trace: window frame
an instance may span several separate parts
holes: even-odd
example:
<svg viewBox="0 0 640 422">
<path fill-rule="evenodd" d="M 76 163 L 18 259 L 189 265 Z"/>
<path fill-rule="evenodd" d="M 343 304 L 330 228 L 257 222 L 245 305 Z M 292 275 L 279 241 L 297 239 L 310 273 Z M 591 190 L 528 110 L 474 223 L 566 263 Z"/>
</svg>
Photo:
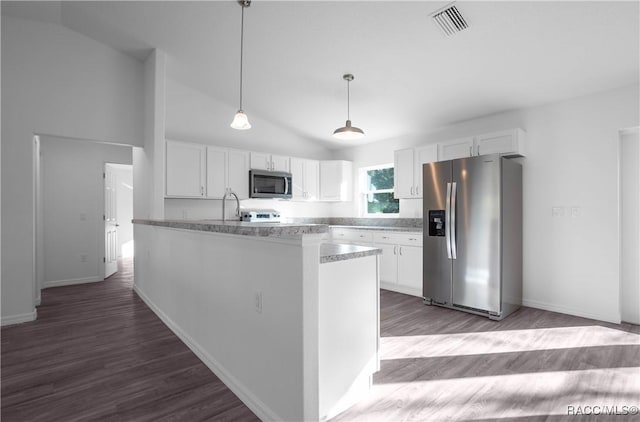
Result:
<svg viewBox="0 0 640 422">
<path fill-rule="evenodd" d="M 369 194 L 380 193 L 393 193 L 395 199 L 395 176 L 396 178 L 394 162 L 377 165 L 362 167 L 359 168 L 359 193 L 360 197 L 359 204 L 360 211 L 359 213 L 362 217 L 369 218 L 399 218 L 400 214 L 400 204 L 398 201 L 398 213 L 368 213 L 368 201 L 367 199 Z M 389 168 L 394 168 L 394 187 L 390 189 L 386 189 L 368 190 L 368 185 L 367 180 L 369 171 L 376 170 L 386 169 Z"/>
</svg>

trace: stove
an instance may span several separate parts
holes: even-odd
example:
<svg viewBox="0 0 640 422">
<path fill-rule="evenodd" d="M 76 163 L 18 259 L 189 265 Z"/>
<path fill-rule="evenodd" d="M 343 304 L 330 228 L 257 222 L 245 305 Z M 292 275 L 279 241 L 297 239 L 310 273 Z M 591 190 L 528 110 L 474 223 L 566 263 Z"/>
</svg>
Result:
<svg viewBox="0 0 640 422">
<path fill-rule="evenodd" d="M 277 210 L 269 209 L 243 209 L 240 214 L 241 220 L 247 222 L 280 222 L 281 215 Z"/>
</svg>

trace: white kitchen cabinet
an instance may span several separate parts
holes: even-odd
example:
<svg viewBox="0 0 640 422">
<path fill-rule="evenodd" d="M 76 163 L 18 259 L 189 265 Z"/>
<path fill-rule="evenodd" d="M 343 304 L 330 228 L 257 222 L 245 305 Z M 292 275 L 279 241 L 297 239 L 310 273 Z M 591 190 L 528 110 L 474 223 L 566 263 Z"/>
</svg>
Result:
<svg viewBox="0 0 640 422">
<path fill-rule="evenodd" d="M 225 194 L 227 186 L 227 156 L 228 154 L 226 149 L 208 146 L 206 149 L 206 197 L 208 198 L 221 199 Z"/>
<path fill-rule="evenodd" d="M 398 245 L 398 251 L 397 276 L 398 284 L 401 289 L 410 289 L 411 294 L 422 297 L 423 277 L 422 267 L 423 257 L 423 248 L 421 247 L 402 245 Z"/>
<path fill-rule="evenodd" d="M 366 230 L 351 228 L 334 227 L 331 231 L 331 241 L 337 243 L 343 243 L 374 247 L 382 250 L 380 257 L 380 277 L 381 287 L 385 289 L 415 296 L 422 297 L 423 250 L 422 246 L 423 240 L 421 232 L 409 232 Z"/>
<path fill-rule="evenodd" d="M 232 149 L 228 149 L 227 164 L 227 187 L 234 191 L 238 195 L 239 199 L 245 199 L 249 198 L 249 181 L 250 159 L 250 155 L 248 151 Z"/>
<path fill-rule="evenodd" d="M 475 155 L 474 142 L 474 137 L 466 137 L 438 143 L 438 160 L 441 161 L 470 157 Z"/>
<path fill-rule="evenodd" d="M 329 160 L 327 161 L 320 161 L 320 181 L 319 185 L 320 191 L 320 200 L 325 201 L 352 201 L 352 187 L 353 181 L 352 164 L 350 161 L 338 160 Z"/>
<path fill-rule="evenodd" d="M 383 253 L 380 262 L 380 275 L 381 287 L 390 290 L 419 297 L 422 297 L 422 233 L 405 233 L 397 232 L 377 231 L 373 233 L 373 246 L 383 249 Z"/>
<path fill-rule="evenodd" d="M 414 197 L 414 152 L 413 147 L 409 149 L 406 149 L 394 151 L 394 198 L 398 199 L 403 198 L 410 198 Z"/>
<path fill-rule="evenodd" d="M 406 199 L 413 198 L 422 198 L 422 164 L 433 162 L 438 160 L 438 144 L 433 144 L 415 148 L 400 150 L 394 152 L 394 197 Z"/>
<path fill-rule="evenodd" d="M 206 149 L 204 145 L 169 140 L 166 141 L 165 181 L 166 187 L 165 196 L 171 198 L 202 198 L 205 193 L 206 171 L 205 172 L 206 153 Z"/>
<path fill-rule="evenodd" d="M 525 132 L 521 129 L 513 129 L 502 131 L 475 136 L 476 155 L 485 155 L 498 153 L 505 156 L 525 156 Z"/>
<path fill-rule="evenodd" d="M 293 188 L 292 193 L 292 200 L 297 201 L 313 201 L 318 200 L 319 194 L 319 161 L 291 157 L 291 168 Z"/>
<path fill-rule="evenodd" d="M 250 157 L 250 163 L 251 169 L 258 169 L 270 171 L 290 172 L 290 157 L 283 156 L 272 154 L 267 153 L 251 152 Z"/>
<path fill-rule="evenodd" d="M 207 147 L 206 184 L 206 198 L 213 199 L 222 199 L 228 188 L 236 193 L 239 199 L 247 199 L 249 196 L 249 153 L 245 151 L 213 147 Z"/>
</svg>

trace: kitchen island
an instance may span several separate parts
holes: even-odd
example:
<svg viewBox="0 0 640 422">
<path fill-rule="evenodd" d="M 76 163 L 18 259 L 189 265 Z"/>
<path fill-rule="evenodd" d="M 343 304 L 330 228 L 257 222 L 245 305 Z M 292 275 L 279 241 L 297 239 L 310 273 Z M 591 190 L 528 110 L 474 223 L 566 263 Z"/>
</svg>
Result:
<svg viewBox="0 0 640 422">
<path fill-rule="evenodd" d="M 235 221 L 134 220 L 135 242 L 135 291 L 214 373 L 262 420 L 309 421 L 326 420 L 349 407 L 369 390 L 373 373 L 379 369 L 379 302 L 378 249 L 351 245 L 326 244 L 329 226 L 320 224 L 247 223 Z"/>
</svg>

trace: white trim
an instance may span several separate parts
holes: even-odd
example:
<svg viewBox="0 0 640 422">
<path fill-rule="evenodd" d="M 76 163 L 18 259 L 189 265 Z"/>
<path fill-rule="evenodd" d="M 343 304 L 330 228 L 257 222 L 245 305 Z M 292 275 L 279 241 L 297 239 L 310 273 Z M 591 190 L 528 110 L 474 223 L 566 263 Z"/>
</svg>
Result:
<svg viewBox="0 0 640 422">
<path fill-rule="evenodd" d="M 381 281 L 380 284 L 380 288 L 391 291 L 418 297 L 423 298 L 421 289 L 414 288 L 406 286 L 401 285 L 396 283 L 392 283 Z"/>
<path fill-rule="evenodd" d="M 43 288 L 47 288 L 64 286 L 80 284 L 97 282 L 104 281 L 104 279 L 97 276 L 80 278 L 60 280 L 48 281 L 43 282 Z"/>
<path fill-rule="evenodd" d="M 26 313 L 7 316 L 2 317 L 0 325 L 5 326 L 34 321 L 37 317 L 37 311 L 35 308 L 32 312 Z"/>
<path fill-rule="evenodd" d="M 241 383 L 234 377 L 215 359 L 208 353 L 194 340 L 186 333 L 170 318 L 152 302 L 150 298 L 139 289 L 138 285 L 134 285 L 133 290 L 145 303 L 163 322 L 213 373 L 262 421 L 272 421 L 283 420 L 275 412 L 253 394 Z"/>
<path fill-rule="evenodd" d="M 598 320 L 617 324 L 621 324 L 621 315 L 618 313 L 594 313 L 580 309 L 556 304 L 533 300 L 523 299 L 523 306 L 531 307 L 548 311 L 572 315 L 580 317 Z"/>
<path fill-rule="evenodd" d="M 34 306 L 36 306 L 36 307 L 41 305 L 41 296 L 39 295 L 34 301 Z"/>
</svg>

